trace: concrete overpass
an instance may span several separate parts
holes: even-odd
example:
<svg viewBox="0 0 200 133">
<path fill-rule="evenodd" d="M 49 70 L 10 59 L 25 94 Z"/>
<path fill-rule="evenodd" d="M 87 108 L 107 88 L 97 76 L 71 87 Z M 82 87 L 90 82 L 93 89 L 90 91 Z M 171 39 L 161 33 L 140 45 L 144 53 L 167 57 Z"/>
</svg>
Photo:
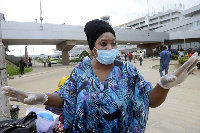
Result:
<svg viewBox="0 0 200 133">
<path fill-rule="evenodd" d="M 87 42 L 86 37 L 84 31 L 84 26 L 77 26 L 61 24 L 60 25 L 56 24 L 44 24 L 29 22 L 31 23 L 15 22 L 9 22 L 3 21 L 1 22 L 2 32 L 2 41 L 4 45 L 55 45 L 58 50 L 62 51 L 63 56 L 63 64 L 69 64 L 69 58 L 68 51 L 69 51 L 76 45 L 87 45 Z M 169 40 L 169 33 L 159 32 L 154 32 L 150 31 L 148 35 L 148 31 L 142 31 L 126 29 L 122 29 L 114 28 L 114 29 L 116 33 L 116 38 L 119 46 L 120 45 L 138 45 L 138 47 L 145 48 L 149 54 L 151 53 L 152 49 L 161 46 L 165 40 Z"/>
</svg>

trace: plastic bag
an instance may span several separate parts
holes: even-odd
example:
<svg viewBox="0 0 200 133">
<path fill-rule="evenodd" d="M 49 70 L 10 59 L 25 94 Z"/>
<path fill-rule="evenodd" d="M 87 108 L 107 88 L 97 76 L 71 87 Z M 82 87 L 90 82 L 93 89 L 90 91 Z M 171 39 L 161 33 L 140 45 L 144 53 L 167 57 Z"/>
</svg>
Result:
<svg viewBox="0 0 200 133">
<path fill-rule="evenodd" d="M 45 109 L 39 108 L 37 108 L 33 106 L 32 108 L 28 108 L 26 112 L 26 114 L 27 114 L 32 111 L 36 113 L 38 117 L 37 117 L 36 121 L 37 133 L 42 133 L 44 132 L 53 133 L 53 131 L 56 127 L 56 126 L 58 123 L 59 119 L 59 115 L 57 115 Z M 47 115 L 42 115 L 44 114 L 49 114 Z M 51 116 L 52 116 L 52 117 L 48 117 Z M 53 119 L 51 118 L 53 117 Z M 43 116 L 45 117 L 42 117 Z"/>
</svg>

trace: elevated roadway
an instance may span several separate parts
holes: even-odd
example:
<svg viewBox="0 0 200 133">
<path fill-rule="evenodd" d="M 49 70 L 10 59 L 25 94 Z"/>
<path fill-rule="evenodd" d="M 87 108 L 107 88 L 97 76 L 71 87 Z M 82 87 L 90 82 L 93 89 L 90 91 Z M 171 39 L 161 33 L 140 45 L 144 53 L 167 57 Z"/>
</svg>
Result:
<svg viewBox="0 0 200 133">
<path fill-rule="evenodd" d="M 9 22 L 3 21 L 1 22 L 2 32 L 2 41 L 4 45 L 55 45 L 58 50 L 62 51 L 63 56 L 63 64 L 69 64 L 69 58 L 68 51 L 72 49 L 75 45 L 87 45 L 87 42 L 86 37 L 84 31 L 84 26 L 79 26 L 60 24 L 44 24 L 29 22 Z M 122 29 L 114 28 L 114 29 L 116 33 L 116 38 L 119 46 L 120 45 L 137 45 L 140 47 L 144 47 L 147 49 L 147 53 L 151 52 L 153 48 L 161 46 L 165 40 L 169 40 L 169 35 L 168 33 L 160 32 L 154 32 L 150 31 L 148 34 L 148 31 L 142 31 L 126 29 Z"/>
</svg>

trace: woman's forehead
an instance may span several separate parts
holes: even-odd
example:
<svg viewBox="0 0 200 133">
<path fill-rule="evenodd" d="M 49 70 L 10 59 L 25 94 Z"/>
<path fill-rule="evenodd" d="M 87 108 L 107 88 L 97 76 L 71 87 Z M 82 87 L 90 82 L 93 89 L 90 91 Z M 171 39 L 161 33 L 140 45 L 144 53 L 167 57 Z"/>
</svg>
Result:
<svg viewBox="0 0 200 133">
<path fill-rule="evenodd" d="M 105 32 L 107 33 L 103 33 L 98 39 L 100 41 L 114 40 L 115 40 L 115 38 L 113 34 L 109 32 Z"/>
</svg>

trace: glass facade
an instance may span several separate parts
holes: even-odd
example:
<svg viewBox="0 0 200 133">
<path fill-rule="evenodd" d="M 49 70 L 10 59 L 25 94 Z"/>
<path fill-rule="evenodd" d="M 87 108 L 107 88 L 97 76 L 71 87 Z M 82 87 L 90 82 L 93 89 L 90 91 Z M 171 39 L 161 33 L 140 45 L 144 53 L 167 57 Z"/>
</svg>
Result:
<svg viewBox="0 0 200 133">
<path fill-rule="evenodd" d="M 195 51 L 199 51 L 200 49 L 200 42 L 190 42 L 192 43 L 179 44 L 175 44 L 171 45 L 171 49 L 175 49 L 182 50 L 180 49 L 185 50 L 191 49 Z"/>
</svg>

